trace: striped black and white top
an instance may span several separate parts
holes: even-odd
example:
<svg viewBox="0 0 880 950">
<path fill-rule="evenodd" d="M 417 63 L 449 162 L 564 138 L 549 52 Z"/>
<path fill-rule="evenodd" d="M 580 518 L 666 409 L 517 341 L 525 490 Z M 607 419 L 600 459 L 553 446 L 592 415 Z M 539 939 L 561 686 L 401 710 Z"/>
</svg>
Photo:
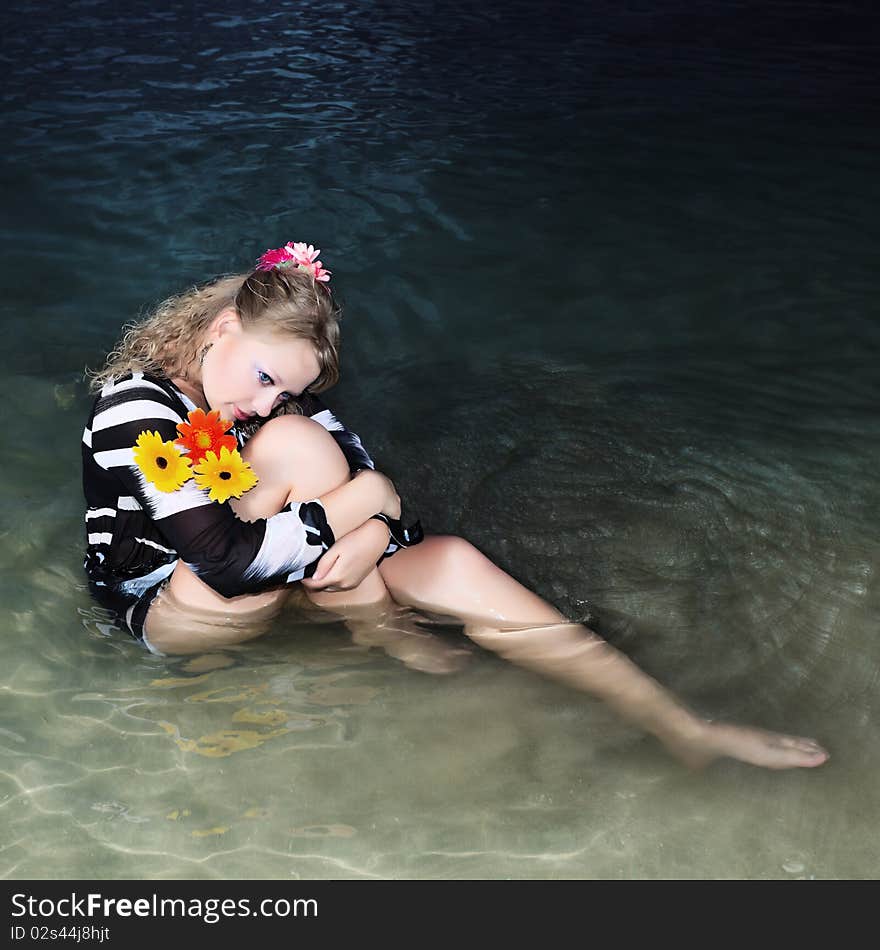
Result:
<svg viewBox="0 0 880 950">
<path fill-rule="evenodd" d="M 145 478 L 134 461 L 133 450 L 139 434 L 146 430 L 157 432 L 165 442 L 178 438 L 177 426 L 197 406 L 165 377 L 144 373 L 129 373 L 103 386 L 82 434 L 83 484 L 88 509 L 85 516 L 87 543 L 84 565 L 92 588 L 102 588 L 133 601 L 169 576 L 180 558 L 207 584 L 227 598 L 310 577 L 319 558 L 335 541 L 320 500 L 291 503 L 271 518 L 248 522 L 238 519 L 229 505 L 216 503 L 191 479 L 175 492 L 161 492 Z M 300 399 L 301 411 L 325 427 L 337 440 L 353 471 L 375 466 L 357 435 L 346 429 L 317 397 L 306 393 Z M 386 556 L 406 544 L 420 540 L 395 523 Z M 236 430 L 240 447 L 248 436 Z"/>
</svg>

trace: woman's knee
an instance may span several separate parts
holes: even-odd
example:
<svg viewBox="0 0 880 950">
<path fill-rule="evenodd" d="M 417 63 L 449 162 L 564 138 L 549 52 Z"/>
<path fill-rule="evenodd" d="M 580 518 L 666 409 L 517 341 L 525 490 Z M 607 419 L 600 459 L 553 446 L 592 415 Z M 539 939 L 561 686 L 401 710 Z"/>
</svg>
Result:
<svg viewBox="0 0 880 950">
<path fill-rule="evenodd" d="M 295 453 L 305 449 L 314 451 L 338 449 L 335 441 L 325 428 L 310 418 L 300 415 L 291 414 L 279 416 L 264 423 L 247 442 L 243 451 L 244 455 L 253 454 L 260 455 L 268 453 L 275 455 L 291 452 Z"/>
<path fill-rule="evenodd" d="M 466 575 L 483 567 L 490 562 L 474 545 L 460 536 L 445 535 L 436 537 L 435 555 L 440 561 L 447 571 L 461 572 Z"/>
<path fill-rule="evenodd" d="M 251 438 L 244 447 L 243 456 L 260 476 L 272 479 L 288 479 L 293 482 L 295 495 L 299 501 L 313 498 L 338 486 L 349 478 L 349 468 L 346 459 L 335 439 L 323 426 L 306 417 L 297 415 L 283 415 L 268 421 Z"/>
<path fill-rule="evenodd" d="M 400 551 L 380 565 L 380 570 L 393 595 L 396 587 L 417 583 L 425 588 L 436 586 L 445 587 L 457 579 L 466 582 L 492 563 L 476 548 L 463 538 L 456 536 L 435 535 L 426 537 L 420 544 Z"/>
</svg>

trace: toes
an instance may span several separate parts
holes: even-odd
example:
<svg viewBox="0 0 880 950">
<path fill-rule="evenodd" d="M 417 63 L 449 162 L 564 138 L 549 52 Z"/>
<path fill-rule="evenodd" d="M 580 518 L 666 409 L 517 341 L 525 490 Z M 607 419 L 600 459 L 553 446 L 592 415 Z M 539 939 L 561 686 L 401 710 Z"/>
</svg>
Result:
<svg viewBox="0 0 880 950">
<path fill-rule="evenodd" d="M 805 737 L 789 736 L 780 736 L 780 744 L 785 747 L 812 755 L 823 755 L 827 757 L 828 754 L 826 750 L 814 740 Z"/>
<path fill-rule="evenodd" d="M 784 768 L 792 766 L 799 766 L 810 767 L 823 764 L 829 757 L 828 752 L 813 740 L 802 737 L 784 736 L 779 736 L 775 744 L 777 748 L 788 753 L 784 760 L 770 767 Z"/>
</svg>

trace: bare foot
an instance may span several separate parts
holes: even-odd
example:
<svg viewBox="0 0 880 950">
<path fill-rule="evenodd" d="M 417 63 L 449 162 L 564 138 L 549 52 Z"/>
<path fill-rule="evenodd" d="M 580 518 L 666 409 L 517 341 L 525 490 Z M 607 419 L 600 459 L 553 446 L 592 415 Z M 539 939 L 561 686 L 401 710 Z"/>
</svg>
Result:
<svg viewBox="0 0 880 950">
<path fill-rule="evenodd" d="M 408 637 L 393 644 L 386 644 L 382 646 L 388 654 L 400 660 L 409 668 L 426 673 L 442 675 L 460 672 L 471 658 L 471 652 L 466 649 L 449 646 L 434 638 L 420 642 Z"/>
<path fill-rule="evenodd" d="M 409 668 L 431 674 L 449 674 L 461 671 L 471 657 L 471 649 L 464 647 L 455 647 L 448 644 L 439 637 L 404 623 L 398 626 L 385 622 L 366 623 L 348 621 L 354 643 L 365 646 L 382 648 L 388 655 L 400 660 Z"/>
<path fill-rule="evenodd" d="M 235 660 L 227 655 L 212 653 L 205 653 L 194 657 L 181 665 L 181 670 L 188 673 L 195 673 L 199 674 L 225 668 L 235 664 Z"/>
<path fill-rule="evenodd" d="M 686 739 L 668 739 L 663 740 L 672 753 L 691 768 L 701 769 L 719 757 L 728 757 L 767 769 L 811 768 L 823 764 L 829 757 L 829 753 L 812 739 L 782 734 L 756 728 L 711 722 L 705 724 L 696 735 Z"/>
</svg>

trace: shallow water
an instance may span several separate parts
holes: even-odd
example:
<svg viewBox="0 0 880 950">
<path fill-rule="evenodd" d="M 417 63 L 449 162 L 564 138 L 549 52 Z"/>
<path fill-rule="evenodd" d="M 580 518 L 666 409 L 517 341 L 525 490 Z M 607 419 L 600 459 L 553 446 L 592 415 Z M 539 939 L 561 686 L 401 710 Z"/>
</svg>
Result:
<svg viewBox="0 0 880 950">
<path fill-rule="evenodd" d="M 220 3 L 198 17 L 89 1 L 47 18 L 40 2 L 5 36 L 3 285 L 0 399 L 13 413 L 0 481 L 4 717 L 0 726 L 0 875 L 17 878 L 876 877 L 878 745 L 880 447 L 875 203 L 877 134 L 870 121 L 871 65 L 854 11 L 827 21 L 816 6 L 787 7 L 756 28 L 736 3 L 564 12 L 552 24 L 519 2 L 446 19 L 408 4 L 298 6 Z M 823 769 L 773 774 L 725 762 L 698 776 L 685 772 L 596 703 L 477 650 L 462 673 L 431 677 L 354 642 L 340 623 L 306 624 L 282 615 L 268 638 L 193 663 L 149 656 L 111 626 L 83 589 L 78 443 L 90 400 L 77 375 L 100 362 L 125 320 L 186 284 L 248 265 L 264 248 L 304 237 L 320 248 L 346 306 L 343 383 L 326 398 L 413 502 L 428 532 L 460 532 L 573 618 L 587 621 L 704 713 L 816 736 L 833 752 Z"/>
</svg>

